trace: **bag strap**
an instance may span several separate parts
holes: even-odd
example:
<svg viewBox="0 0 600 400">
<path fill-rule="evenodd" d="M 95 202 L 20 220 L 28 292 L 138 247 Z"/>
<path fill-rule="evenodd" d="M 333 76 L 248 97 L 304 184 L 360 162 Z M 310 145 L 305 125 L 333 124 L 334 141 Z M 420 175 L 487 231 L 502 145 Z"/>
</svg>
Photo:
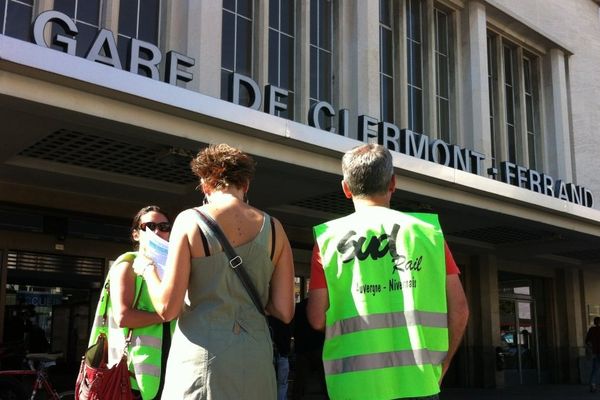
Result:
<svg viewBox="0 0 600 400">
<path fill-rule="evenodd" d="M 276 237 L 275 226 L 274 221 L 272 217 L 270 217 L 271 233 L 271 250 L 270 257 L 272 262 L 274 261 L 275 245 L 276 241 Z"/>
<path fill-rule="evenodd" d="M 106 280 L 104 284 L 100 301 L 101 307 L 102 325 L 100 326 L 106 326 L 107 316 L 108 300 L 109 302 L 110 292 L 109 294 L 110 283 L 109 285 L 110 278 L 107 276 Z"/>
<path fill-rule="evenodd" d="M 217 223 L 211 216 L 198 209 L 194 208 L 195 211 L 199 213 L 200 216 L 212 233 L 217 239 L 221 245 L 229 260 L 229 264 L 240 280 L 260 314 L 266 317 L 263 305 L 261 303 L 258 293 L 247 272 L 244 267 L 242 258 L 237 254 Z"/>
<path fill-rule="evenodd" d="M 103 290 L 102 298 L 101 300 L 103 309 L 102 314 L 102 327 L 106 327 L 107 323 L 108 304 L 110 297 L 110 277 L 107 277 Z M 135 297 L 133 308 L 136 309 L 138 305 L 140 299 L 143 286 L 145 281 L 144 281 L 143 276 L 141 282 L 139 289 L 136 294 Z M 126 342 L 129 343 L 132 335 L 132 328 L 128 328 Z"/>
<path fill-rule="evenodd" d="M 133 305 L 133 309 L 137 309 L 141 295 L 142 291 L 145 281 L 143 277 L 142 277 L 141 281 L 140 288 L 135 297 L 134 303 Z M 132 328 L 128 328 L 127 327 L 128 331 L 126 339 L 126 349 L 130 343 L 132 335 L 133 330 Z"/>
</svg>

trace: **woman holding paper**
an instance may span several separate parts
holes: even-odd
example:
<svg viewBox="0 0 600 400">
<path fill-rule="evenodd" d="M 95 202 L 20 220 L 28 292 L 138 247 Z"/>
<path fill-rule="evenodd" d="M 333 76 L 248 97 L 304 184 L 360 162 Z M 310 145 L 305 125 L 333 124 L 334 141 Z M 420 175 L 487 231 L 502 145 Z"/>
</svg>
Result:
<svg viewBox="0 0 600 400">
<path fill-rule="evenodd" d="M 152 264 L 135 266 L 137 272 L 143 275 L 148 284 L 157 313 L 166 320 L 179 317 L 168 361 L 163 397 L 171 399 L 216 399 L 275 400 L 277 388 L 272 357 L 272 346 L 268 326 L 231 266 L 216 237 L 201 218 L 196 209 L 188 209 L 177 217 L 171 237 L 166 271 L 162 282 Z M 243 261 L 243 265 L 258 293 L 258 302 L 267 313 L 286 323 L 292 319 L 294 308 L 294 271 L 291 246 L 280 222 L 248 204 L 246 195 L 254 172 L 254 162 L 250 156 L 225 144 L 210 146 L 200 151 L 191 163 L 192 171 L 199 177 L 200 185 L 205 197 L 205 205 L 198 208 L 213 218 Z"/>
<path fill-rule="evenodd" d="M 131 373 L 131 383 L 134 398 L 151 399 L 160 398 L 164 381 L 166 361 L 170 345 L 171 334 L 175 324 L 166 322 L 155 312 L 148 291 L 148 286 L 141 277 L 135 274 L 132 265 L 141 252 L 145 255 L 144 259 L 153 262 L 147 255 L 157 257 L 156 250 L 150 252 L 143 250 L 149 247 L 149 240 L 160 246 L 161 241 L 168 241 L 171 229 L 171 224 L 168 215 L 157 206 L 151 205 L 141 209 L 134 217 L 131 230 L 131 236 L 136 248 L 141 247 L 139 251 L 128 252 L 121 255 L 111 267 L 105 286 L 109 287 L 108 320 L 109 366 L 117 363 L 122 355 L 127 336 L 131 334 L 128 356 L 129 369 Z M 96 342 L 103 316 L 97 311 L 90 341 L 90 345 Z"/>
</svg>

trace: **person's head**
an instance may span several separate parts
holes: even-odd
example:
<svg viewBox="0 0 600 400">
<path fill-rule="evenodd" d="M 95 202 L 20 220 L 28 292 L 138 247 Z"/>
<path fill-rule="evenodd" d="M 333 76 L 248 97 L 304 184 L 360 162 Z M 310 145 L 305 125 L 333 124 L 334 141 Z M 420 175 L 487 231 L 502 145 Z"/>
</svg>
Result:
<svg viewBox="0 0 600 400">
<path fill-rule="evenodd" d="M 594 325 L 599 326 L 600 324 L 600 317 L 595 317 L 593 321 Z"/>
<path fill-rule="evenodd" d="M 388 149 L 383 146 L 376 144 L 365 144 L 354 148 L 343 155 L 342 162 L 343 180 L 354 197 L 361 198 L 372 196 L 384 195 L 388 192 L 393 176 L 393 169 L 392 156 Z"/>
<path fill-rule="evenodd" d="M 28 304 L 25 311 L 26 319 L 28 319 L 33 322 L 36 319 L 37 313 L 35 309 L 35 305 L 31 304 Z"/>
<path fill-rule="evenodd" d="M 226 144 L 218 144 L 216 145 L 211 145 L 199 151 L 195 158 L 190 163 L 192 171 L 200 179 L 200 187 L 205 194 L 209 194 L 215 190 L 223 190 L 230 186 L 247 191 L 250 182 L 254 175 L 255 169 L 255 162 L 251 156 L 241 151 Z"/>
<path fill-rule="evenodd" d="M 171 227 L 170 219 L 167 213 L 159 208 L 161 207 L 150 205 L 140 209 L 134 217 L 132 222 L 131 233 L 131 237 L 134 242 L 135 243 L 139 242 L 140 231 L 147 230 L 151 230 L 163 239 L 168 240 L 170 235 Z"/>
</svg>

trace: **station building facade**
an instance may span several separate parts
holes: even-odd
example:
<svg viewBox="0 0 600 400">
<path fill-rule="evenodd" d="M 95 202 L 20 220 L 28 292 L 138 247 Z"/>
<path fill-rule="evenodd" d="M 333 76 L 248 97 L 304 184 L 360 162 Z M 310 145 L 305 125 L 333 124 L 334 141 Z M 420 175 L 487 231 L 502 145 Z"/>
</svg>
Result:
<svg viewBox="0 0 600 400">
<path fill-rule="evenodd" d="M 0 324 L 5 340 L 21 307 L 32 303 L 54 350 L 62 350 L 75 365 L 86 345 L 90 321 L 105 274 L 115 257 L 132 246 L 128 239 L 130 218 L 144 204 L 158 204 L 174 214 L 203 200 L 188 166 L 191 155 L 207 144 L 225 142 L 241 148 L 258 159 L 257 175 L 250 189 L 250 202 L 282 220 L 294 248 L 298 300 L 306 295 L 313 225 L 352 211 L 352 206 L 340 191 L 340 155 L 363 142 L 380 142 L 392 150 L 398 186 L 391 205 L 398 210 L 437 212 L 461 272 L 472 314 L 465 338 L 445 382 L 447 386 L 488 387 L 545 382 L 580 382 L 589 367 L 584 352 L 584 335 L 594 316 L 600 315 L 600 181 L 598 160 L 600 115 L 600 4 L 591 0 L 297 0 L 155 1 L 151 0 L 0 0 L 0 252 L 1 256 Z"/>
</svg>

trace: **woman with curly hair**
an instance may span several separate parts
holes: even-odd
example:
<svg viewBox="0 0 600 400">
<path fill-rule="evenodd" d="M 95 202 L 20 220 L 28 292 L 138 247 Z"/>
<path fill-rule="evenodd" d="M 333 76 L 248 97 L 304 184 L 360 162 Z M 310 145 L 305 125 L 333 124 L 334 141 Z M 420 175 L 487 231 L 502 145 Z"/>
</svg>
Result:
<svg viewBox="0 0 600 400">
<path fill-rule="evenodd" d="M 229 262 L 218 241 L 204 223 L 196 209 L 188 209 L 177 216 L 171 235 L 169 253 L 165 275 L 161 281 L 152 262 L 137 263 L 136 271 L 142 275 L 148 284 L 156 312 L 165 320 L 178 318 L 168 362 L 163 399 L 276 399 L 276 382 L 272 360 L 272 346 L 268 327 L 264 317 L 257 309 Z M 246 197 L 256 165 L 250 156 L 226 144 L 210 146 L 200 151 L 191 163 L 192 171 L 199 177 L 200 187 L 205 197 L 205 204 L 198 208 L 213 218 L 243 261 L 246 270 L 258 293 L 266 313 L 286 323 L 292 319 L 294 307 L 294 271 L 291 247 L 281 224 L 264 212 L 249 205 Z"/>
</svg>

